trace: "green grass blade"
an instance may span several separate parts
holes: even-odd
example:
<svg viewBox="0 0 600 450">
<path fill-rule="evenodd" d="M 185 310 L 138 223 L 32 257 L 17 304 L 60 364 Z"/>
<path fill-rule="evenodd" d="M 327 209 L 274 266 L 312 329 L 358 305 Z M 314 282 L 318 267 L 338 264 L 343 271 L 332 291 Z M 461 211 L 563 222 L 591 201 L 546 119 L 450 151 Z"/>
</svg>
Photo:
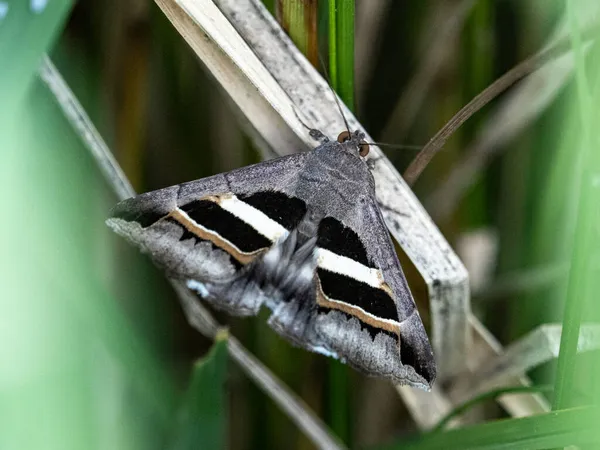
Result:
<svg viewBox="0 0 600 450">
<path fill-rule="evenodd" d="M 329 0 L 329 75 L 332 86 L 348 107 L 354 111 L 354 30 L 355 8 L 354 0 Z"/>
<path fill-rule="evenodd" d="M 354 109 L 354 29 L 355 5 L 354 0 L 329 0 L 329 72 L 331 85 L 345 104 L 352 110 Z M 329 383 L 328 387 L 329 397 L 329 422 L 333 430 L 344 442 L 349 443 L 351 438 L 349 430 L 351 405 L 350 398 L 350 387 L 348 367 L 336 361 L 332 361 L 329 365 Z"/>
<path fill-rule="evenodd" d="M 0 81 L 0 123 L 9 126 L 5 121 L 13 117 L 15 109 L 23 99 L 36 74 L 43 54 L 49 50 L 58 34 L 60 33 L 72 5 L 72 0 L 57 0 L 48 2 L 43 11 L 35 12 L 30 8 L 30 1 L 18 1 L 2 2 L 7 8 L 2 19 L 0 17 L 0 58 L 1 64 Z"/>
<path fill-rule="evenodd" d="M 337 58 L 337 6 L 338 0 L 328 0 L 328 30 L 329 52 L 329 78 L 334 90 L 337 90 L 339 84 L 338 79 L 338 72 L 337 67 L 338 63 Z"/>
<path fill-rule="evenodd" d="M 508 450 L 532 450 L 594 443 L 598 437 L 596 431 L 600 416 L 600 410 L 595 407 L 581 407 L 565 410 L 555 411 L 545 414 L 523 418 L 500 420 L 443 432 L 430 433 L 413 442 L 404 442 L 379 448 L 383 450 L 401 449 L 406 450 L 418 450 L 441 449 L 447 450 L 464 449 L 493 450 L 497 449 Z"/>
<path fill-rule="evenodd" d="M 337 0 L 336 25 L 336 71 L 337 81 L 334 87 L 346 105 L 352 110 L 354 110 L 354 44 L 355 0 Z"/>
<path fill-rule="evenodd" d="M 348 367 L 344 364 L 335 360 L 329 361 L 328 386 L 328 423 L 334 432 L 341 440 L 349 445 L 351 439 L 349 427 L 350 421 L 350 416 L 352 408 L 349 396 L 351 393 L 350 388 Z"/>
<path fill-rule="evenodd" d="M 488 400 L 495 399 L 503 395 L 508 394 L 529 393 L 536 392 L 543 393 L 551 391 L 554 389 L 550 386 L 517 386 L 515 387 L 508 387 L 495 389 L 477 396 L 467 401 L 456 407 L 441 420 L 432 430 L 432 432 L 439 432 L 443 431 L 450 421 L 456 417 L 464 413 L 473 407 Z"/>
<path fill-rule="evenodd" d="M 318 49 L 317 16 L 318 6 L 316 0 L 285 0 L 278 3 L 278 13 L 279 21 L 290 37 L 294 42 L 300 51 L 306 56 L 313 66 L 318 67 L 319 62 Z"/>
<path fill-rule="evenodd" d="M 576 188 L 577 219 L 571 259 L 571 263 L 563 321 L 560 348 L 555 381 L 555 394 L 552 409 L 562 409 L 570 405 L 570 394 L 574 386 L 578 342 L 582 315 L 585 305 L 591 294 L 589 287 L 592 261 L 597 234 L 595 230 L 597 195 L 594 180 L 600 170 L 600 158 L 598 150 L 592 152 L 591 125 L 592 108 L 590 103 L 591 93 L 586 77 L 586 70 L 579 26 L 577 22 L 574 2 L 568 0 L 566 10 L 575 60 L 576 85 L 578 95 L 581 126 L 581 137 L 575 142 L 573 147 L 580 150 L 579 155 L 580 159 L 575 178 Z"/>
<path fill-rule="evenodd" d="M 7 364 L 0 364 L 0 372 L 3 400 L 0 404 L 0 448 L 32 448 L 95 449 L 100 439 L 104 448 L 148 449 L 151 443 L 164 439 L 172 422 L 173 386 L 168 371 L 123 313 L 124 300 L 111 292 L 106 281 L 111 257 L 109 250 L 111 237 L 103 222 L 108 207 L 105 186 L 90 160 L 82 155 L 81 144 L 59 111 L 50 93 L 39 80 L 35 79 L 15 113 L 17 126 L 11 132 L 0 136 L 0 196 L 4 207 L 15 215 L 0 224 L 0 328 L 4 337 L 0 343 L 0 352 Z M 151 426 L 152 435 L 138 431 Z M 79 73 L 85 71 L 76 60 Z"/>
<path fill-rule="evenodd" d="M 226 334 L 221 334 L 216 337 L 215 343 L 209 354 L 195 365 L 191 382 L 179 415 L 175 440 L 171 448 L 175 450 L 189 450 L 202 448 L 204 450 L 220 450 L 227 447 L 225 439 L 226 408 L 225 385 L 227 370 L 228 355 Z"/>
</svg>

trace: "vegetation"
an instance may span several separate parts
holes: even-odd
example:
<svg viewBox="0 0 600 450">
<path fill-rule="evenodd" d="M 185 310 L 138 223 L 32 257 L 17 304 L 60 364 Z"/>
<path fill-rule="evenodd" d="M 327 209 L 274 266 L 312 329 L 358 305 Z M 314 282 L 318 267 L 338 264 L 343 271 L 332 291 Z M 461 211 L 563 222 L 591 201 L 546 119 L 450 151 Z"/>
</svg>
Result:
<svg viewBox="0 0 600 450">
<path fill-rule="evenodd" d="M 254 143 L 239 124 L 239 113 L 157 6 L 149 1 L 78 2 L 54 0 L 45 2 L 0 1 L 0 193 L 3 210 L 0 233 L 0 448 L 121 449 L 313 448 L 314 444 L 241 367 L 227 361 L 228 337 L 220 333 L 215 344 L 190 327 L 170 283 L 148 259 L 110 233 L 103 221 L 117 198 L 37 72 L 44 54 L 49 54 L 120 163 L 136 191 L 143 192 L 243 166 L 261 160 Z M 563 324 L 559 357 L 528 372 L 534 387 L 503 386 L 490 393 L 471 392 L 476 401 L 455 406 L 465 421 L 457 429 L 420 430 L 393 386 L 386 381 L 367 378 L 336 361 L 291 347 L 265 326 L 265 317 L 238 319 L 215 313 L 220 323 L 306 403 L 349 448 L 482 448 L 524 449 L 595 445 L 599 443 L 600 357 L 598 350 L 577 353 L 582 327 L 600 320 L 598 263 L 600 143 L 600 46 L 595 39 L 597 0 L 481 0 L 406 2 L 378 0 L 283 0 L 265 3 L 316 67 L 327 70 L 333 87 L 374 138 L 403 146 L 424 146 L 460 109 L 504 73 L 544 47 L 562 25 L 564 44 L 562 63 L 551 70 L 543 88 L 532 90 L 522 83 L 499 95 L 454 131 L 412 188 L 471 272 L 474 313 L 505 346 L 545 323 Z M 524 418 L 512 418 L 492 400 L 502 395 L 526 396 L 534 391 L 545 396 L 553 411 Z M 428 310 L 426 285 L 408 259 L 401 255 L 407 277 L 424 318 Z M 401 173 L 408 167 L 418 151 L 381 147 Z"/>
</svg>

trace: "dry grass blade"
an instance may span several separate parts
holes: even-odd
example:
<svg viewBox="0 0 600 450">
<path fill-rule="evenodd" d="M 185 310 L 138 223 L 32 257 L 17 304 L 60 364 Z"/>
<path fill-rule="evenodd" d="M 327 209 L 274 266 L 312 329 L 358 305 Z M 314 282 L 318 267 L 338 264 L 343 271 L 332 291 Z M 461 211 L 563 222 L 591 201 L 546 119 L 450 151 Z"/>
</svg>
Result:
<svg viewBox="0 0 600 450">
<path fill-rule="evenodd" d="M 427 208 L 437 220 L 446 220 L 458 205 L 462 197 L 479 179 L 483 170 L 507 143 L 544 111 L 555 98 L 571 77 L 574 65 L 573 58 L 569 53 L 547 63 L 540 69 L 519 84 L 489 117 L 473 143 L 465 150 L 464 155 L 450 170 L 448 176 L 443 180 L 426 201 Z M 598 3 L 588 2 L 588 7 L 582 7 L 582 15 L 586 18 L 580 22 L 585 24 L 593 32 L 594 26 L 592 21 L 597 17 Z M 565 29 L 554 34 L 560 36 L 565 36 Z M 596 34 L 599 29 L 596 24 Z"/>
<path fill-rule="evenodd" d="M 503 347 L 475 316 L 470 316 L 470 322 L 474 330 L 474 336 L 473 345 L 468 354 L 468 364 L 470 368 L 480 367 L 485 361 L 501 356 L 504 352 Z M 522 417 L 546 412 L 551 409 L 544 395 L 533 393 L 516 396 L 512 395 L 503 395 L 497 401 L 512 417 Z M 454 405 L 459 404 L 472 397 L 472 389 L 467 392 L 460 389 L 464 380 L 468 379 L 472 380 L 470 370 L 456 377 L 447 394 L 451 398 Z M 522 385 L 529 386 L 532 381 L 522 372 L 506 380 L 505 385 L 512 386 Z"/>
<path fill-rule="evenodd" d="M 455 395 L 463 397 L 476 395 L 496 387 L 509 385 L 515 377 L 553 359 L 558 357 L 561 334 L 561 325 L 555 324 L 547 324 L 537 328 L 506 348 L 500 355 L 485 359 L 479 363 L 477 367 L 471 374 L 464 377 L 455 385 L 454 390 Z M 578 352 L 585 352 L 600 349 L 600 326 L 596 324 L 582 325 L 578 342 Z"/>
<path fill-rule="evenodd" d="M 379 149 L 373 146 L 374 174 L 378 199 L 383 206 L 383 213 L 391 233 L 415 264 L 429 286 L 430 301 L 432 306 L 433 344 L 442 377 L 458 372 L 464 359 L 459 356 L 465 353 L 469 342 L 468 314 L 470 309 L 466 271 L 464 267 L 391 163 L 383 156 Z M 291 106 L 298 105 L 298 113 L 306 117 L 305 122 L 331 136 L 336 136 L 345 126 L 329 86 L 292 43 L 259 1 L 255 0 L 217 0 L 217 5 L 241 35 L 242 41 L 248 43 L 272 76 L 283 89 Z M 343 107 L 344 113 L 352 129 L 365 130 L 348 109 Z M 205 19 L 198 18 L 198 23 Z M 302 130 L 304 136 L 307 130 Z"/>
<path fill-rule="evenodd" d="M 135 192 L 113 155 L 95 128 L 86 112 L 81 106 L 68 86 L 58 72 L 48 57 L 44 57 L 39 73 L 42 79 L 56 98 L 64 113 L 75 130 L 79 134 L 94 158 L 100 169 L 120 200 L 134 196 Z"/>
<path fill-rule="evenodd" d="M 192 1 L 157 0 L 156 3 L 193 50 L 211 63 L 209 68 L 212 74 L 219 83 L 230 95 L 245 117 L 249 118 L 256 136 L 266 141 L 281 154 L 290 153 L 309 144 L 310 140 L 281 88 L 272 78 L 268 72 L 258 61 L 251 49 L 240 39 L 236 31 L 215 6 L 214 2 L 206 0 Z M 202 20 L 202 23 L 195 23 L 194 20 Z"/>
<path fill-rule="evenodd" d="M 535 267 L 517 271 L 501 275 L 490 283 L 473 292 L 473 296 L 482 301 L 492 301 L 512 295 L 536 291 L 563 280 L 567 277 L 570 265 L 566 263 L 561 264 L 557 263 L 539 267 Z"/>
<path fill-rule="evenodd" d="M 135 196 L 134 191 L 109 149 L 70 89 L 49 59 L 45 58 L 40 69 L 40 75 L 56 99 L 63 112 L 94 158 L 110 186 L 120 200 Z M 302 429 L 318 448 L 335 450 L 345 448 L 336 438 L 332 436 L 326 427 L 302 401 L 294 394 L 276 377 L 263 366 L 232 336 L 229 340 L 228 346 L 231 356 L 250 377 L 269 395 L 300 429 Z M 221 327 L 211 314 L 180 281 L 170 280 L 179 297 L 190 324 L 206 337 L 213 339 Z"/>
<path fill-rule="evenodd" d="M 446 394 L 438 387 L 435 385 L 429 393 L 421 391 L 405 386 L 395 386 L 398 392 L 406 404 L 413 413 L 413 418 L 419 429 L 426 431 L 433 428 L 445 417 L 452 411 L 454 404 Z M 453 426 L 462 424 L 462 420 L 458 418 L 451 422 Z"/>
<path fill-rule="evenodd" d="M 468 370 L 455 378 L 446 392 L 435 386 L 430 394 L 405 387 L 398 387 L 398 391 L 413 413 L 413 417 L 420 429 L 425 430 L 431 429 L 456 406 L 473 396 L 473 390 L 467 387 L 473 384 L 476 377 L 472 371 Z M 470 320 L 474 339 L 467 358 L 469 367 L 480 367 L 485 361 L 503 357 L 504 351 L 502 346 L 494 337 L 472 314 Z M 550 406 L 544 396 L 538 393 L 531 393 L 519 395 L 502 395 L 496 400 L 512 417 L 523 417 L 546 412 L 550 410 Z M 520 385 L 527 386 L 531 385 L 530 380 L 521 372 L 514 372 L 511 377 L 505 377 L 504 385 L 516 386 Z M 465 424 L 465 418 L 454 418 L 451 425 Z"/>
<path fill-rule="evenodd" d="M 373 150 L 375 164 L 374 171 L 379 199 L 384 207 L 384 213 L 391 232 L 414 262 L 428 284 L 432 305 L 433 341 L 443 375 L 449 376 L 460 371 L 465 361 L 464 355 L 469 353 L 469 332 L 474 329 L 483 354 L 488 355 L 501 352 L 501 348 L 485 329 L 469 313 L 467 274 L 465 269 L 394 168 L 375 146 Z M 213 27 L 209 36 L 216 47 L 233 53 L 229 55 L 230 61 L 239 61 L 235 67 L 244 74 L 236 77 L 241 83 L 227 90 L 237 104 L 241 102 L 237 97 L 265 89 L 260 84 L 274 82 L 282 88 L 284 96 L 274 102 L 279 105 L 288 102 L 289 107 L 276 109 L 284 114 L 296 105 L 301 105 L 297 112 L 311 125 L 332 136 L 345 127 L 329 87 L 309 63 L 298 51 L 260 2 L 253 0 L 217 0 L 217 5 L 241 36 L 236 37 L 230 33 L 225 36 Z M 448 404 L 454 401 L 439 390 L 439 395 L 428 396 L 432 401 L 427 405 L 414 399 L 410 390 L 401 390 L 414 417 L 423 428 L 430 426 L 426 411 L 438 411 L 438 417 L 446 413 Z M 547 407 L 543 400 L 531 395 L 525 395 L 509 402 L 507 408 L 512 415 L 544 411 Z M 180 2 L 190 16 L 186 23 L 194 22 L 200 30 L 199 35 L 209 32 L 201 26 L 216 20 L 217 13 L 209 8 L 200 8 L 185 0 Z M 277 132 L 288 133 L 299 121 L 295 113 L 284 116 L 284 122 L 291 121 L 286 129 L 277 128 Z M 218 69 L 206 52 L 197 52 L 212 73 L 218 74 Z M 241 62 L 236 50 L 247 45 L 252 48 L 251 58 Z M 247 65 L 262 64 L 271 78 L 267 81 L 255 75 L 260 71 Z M 343 108 L 352 128 L 364 130 L 348 110 Z M 264 123 L 255 123 L 255 118 L 249 115 L 248 120 L 257 128 Z M 283 153 L 281 149 L 265 138 L 266 144 Z M 305 141 L 306 133 L 303 129 L 297 138 Z M 183 36 L 193 33 L 188 30 Z M 239 51 L 247 54 L 245 49 Z M 277 127 L 280 122 L 271 126 Z"/>
<path fill-rule="evenodd" d="M 449 137 L 476 112 L 518 81 L 542 67 L 550 61 L 554 60 L 570 51 L 570 42 L 566 37 L 551 47 L 541 51 L 517 65 L 496 80 L 473 99 L 452 117 L 429 141 L 414 159 L 404 173 L 404 178 L 409 185 L 413 185 L 432 159 L 442 148 Z M 598 26 L 597 24 L 583 32 L 583 39 L 589 40 L 598 36 Z"/>
</svg>

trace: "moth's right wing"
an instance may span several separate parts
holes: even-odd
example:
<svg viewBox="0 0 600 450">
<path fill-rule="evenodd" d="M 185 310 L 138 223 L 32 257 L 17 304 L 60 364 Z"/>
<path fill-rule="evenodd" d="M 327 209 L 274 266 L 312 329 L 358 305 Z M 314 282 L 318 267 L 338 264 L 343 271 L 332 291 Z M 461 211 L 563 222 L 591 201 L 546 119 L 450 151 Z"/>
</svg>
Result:
<svg viewBox="0 0 600 450">
<path fill-rule="evenodd" d="M 325 347 L 354 367 L 368 374 L 388 377 L 399 383 L 428 389 L 434 381 L 436 374 L 435 362 L 429 341 L 400 265 L 393 244 L 379 208 L 374 197 L 364 197 L 350 206 L 339 219 L 334 216 L 324 218 L 319 226 L 316 304 L 319 308 L 316 320 L 317 334 Z"/>
<path fill-rule="evenodd" d="M 184 280 L 203 297 L 216 306 L 233 314 L 242 315 L 256 314 L 265 299 L 263 290 L 252 278 L 253 262 L 280 243 L 294 230 L 306 212 L 306 203 L 290 194 L 305 163 L 307 153 L 300 153 L 246 167 L 229 172 L 143 194 L 121 202 L 115 206 L 106 224 L 145 252 L 172 277 Z"/>
</svg>

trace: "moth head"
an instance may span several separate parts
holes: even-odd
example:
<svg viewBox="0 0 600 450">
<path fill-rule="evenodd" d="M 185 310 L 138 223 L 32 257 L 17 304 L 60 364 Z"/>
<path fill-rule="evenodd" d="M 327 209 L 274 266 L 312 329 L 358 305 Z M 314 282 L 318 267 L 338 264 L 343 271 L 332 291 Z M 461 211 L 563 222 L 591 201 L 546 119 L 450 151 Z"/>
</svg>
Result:
<svg viewBox="0 0 600 450">
<path fill-rule="evenodd" d="M 345 130 L 338 135 L 337 141 L 340 143 L 345 143 L 350 142 L 350 146 L 355 146 L 358 150 L 359 155 L 364 158 L 368 155 L 369 151 L 369 145 L 364 139 L 364 135 L 361 131 L 357 130 L 353 133 L 347 130 Z"/>
</svg>

